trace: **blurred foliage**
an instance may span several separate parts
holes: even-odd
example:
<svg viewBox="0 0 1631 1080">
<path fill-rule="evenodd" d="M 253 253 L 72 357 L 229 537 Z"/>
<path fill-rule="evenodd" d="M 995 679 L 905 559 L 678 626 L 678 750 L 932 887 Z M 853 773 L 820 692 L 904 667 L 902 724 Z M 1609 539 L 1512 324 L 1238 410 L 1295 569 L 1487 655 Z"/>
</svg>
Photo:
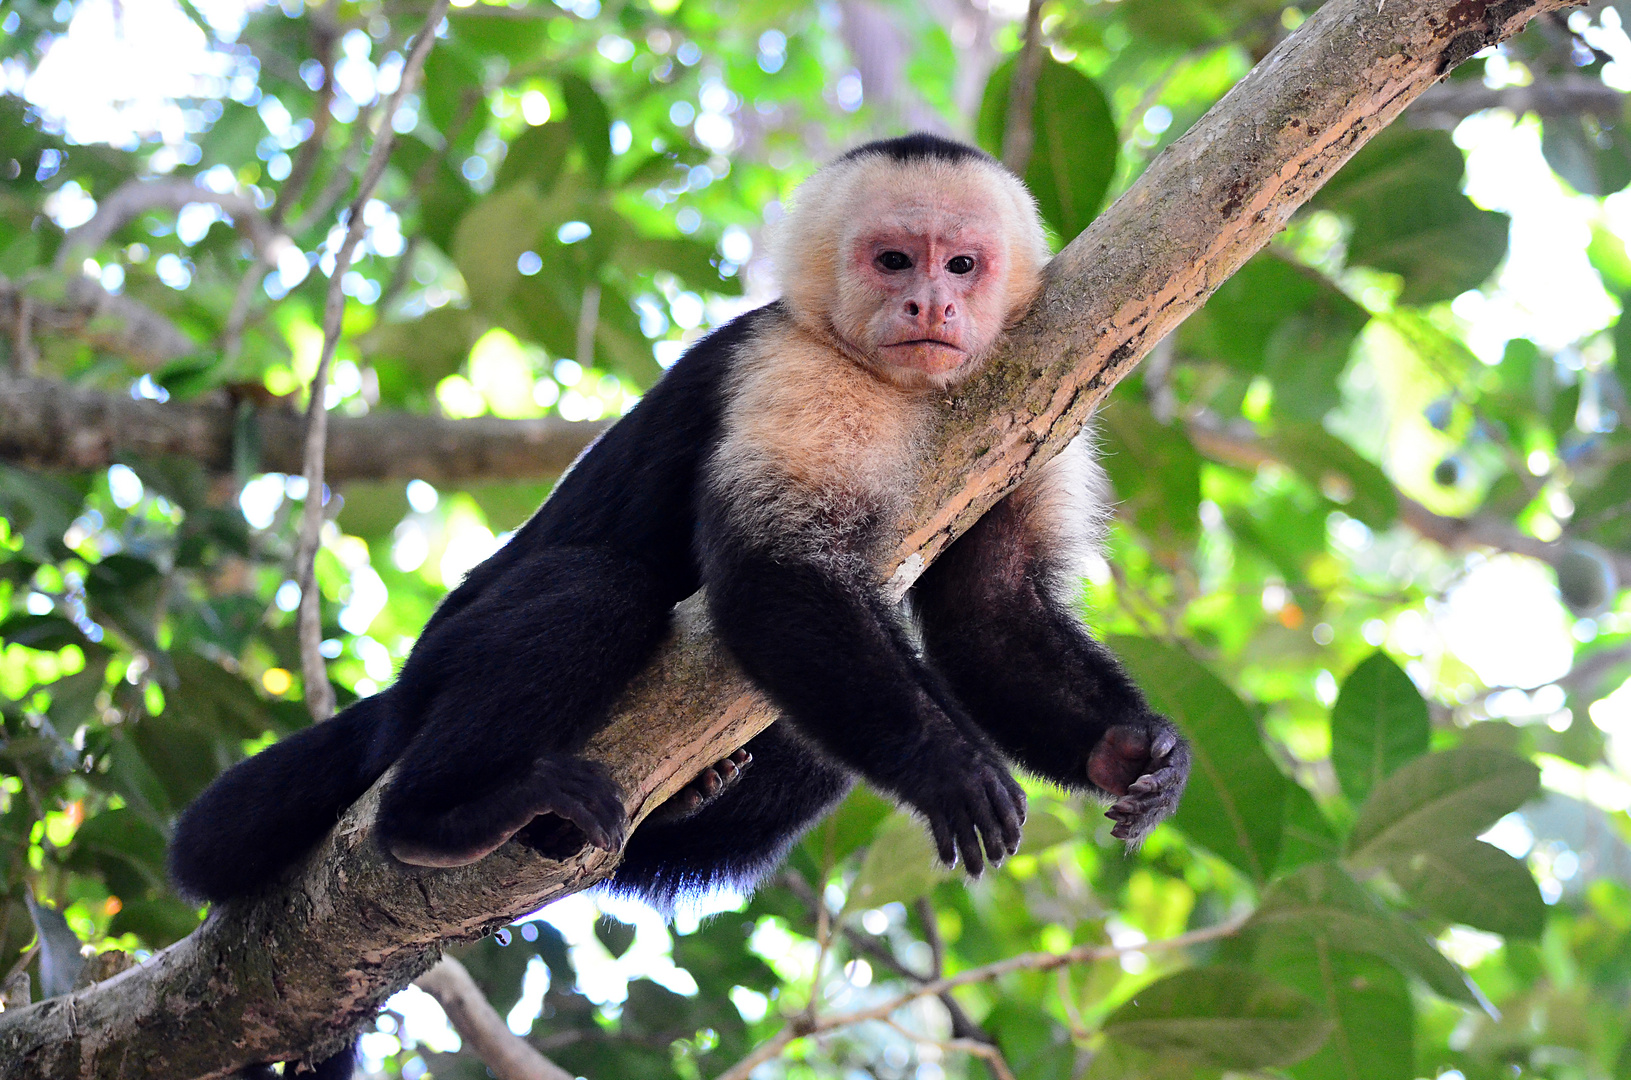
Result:
<svg viewBox="0 0 1631 1080">
<path fill-rule="evenodd" d="M 873 1004 L 927 973 L 1094 942 L 1126 946 L 1248 917 L 1240 935 L 1185 954 L 1149 951 L 1051 974 L 1022 971 L 956 993 L 961 1010 L 1021 1078 L 1255 1077 L 1631 1079 L 1631 689 L 1631 606 L 1612 565 L 1631 551 L 1631 459 L 1623 319 L 1562 345 L 1491 332 L 1475 315 L 1501 303 L 1509 221 L 1463 194 L 1464 149 L 1449 132 L 1411 128 L 1408 116 L 1374 141 L 1119 390 L 1100 425 L 1120 508 L 1108 562 L 1086 585 L 1089 612 L 1154 698 L 1195 740 L 1197 768 L 1181 812 L 1134 854 L 1120 852 L 1097 808 L 1037 784 L 1023 853 L 972 885 L 934 868 L 919 827 L 861 791 L 796 849 L 787 875 L 706 920 L 622 922 L 569 903 L 461 954 L 496 1006 L 564 1068 L 596 1079 L 715 1076 L 812 999 L 828 1012 Z M 796 183 L 818 162 L 862 138 L 929 123 L 999 147 L 1020 13 L 981 5 L 751 0 L 536 0 L 457 7 L 444 26 L 367 222 L 329 402 L 332 409 L 597 418 L 625 410 L 691 339 L 772 293 L 762 242 Z M 197 347 L 157 370 L 89 335 L 37 335 L 39 375 L 139 397 L 298 402 L 322 341 L 318 322 L 353 163 L 425 8 L 422 0 L 260 5 L 14 0 L 0 8 L 0 276 L 47 304 L 81 273 L 170 319 Z M 167 889 L 162 855 L 172 816 L 223 767 L 305 724 L 293 627 L 292 520 L 307 494 L 298 479 L 263 472 L 246 436 L 232 476 L 209 476 L 187 462 L 130 460 L 94 476 L 0 471 L 0 975 L 29 970 L 37 998 L 88 977 L 80 947 L 145 955 L 186 935 L 200 915 Z M 1030 180 L 1057 240 L 1067 241 L 1305 16 L 1275 0 L 1048 0 Z M 333 672 L 343 702 L 386 683 L 442 592 L 548 494 L 548 484 L 346 484 L 317 565 Z M 1400 495 L 1439 515 L 1477 515 L 1489 534 L 1560 542 L 1551 619 L 1577 664 L 1536 690 L 1460 655 L 1443 618 L 1479 588 L 1490 634 L 1524 643 L 1545 629 L 1503 617 L 1506 557 L 1443 550 L 1412 533 Z M 89 140 L 33 93 L 55 51 L 118 20 L 159 19 L 207 58 L 186 96 L 121 110 Z M 949 1013 L 930 998 L 897 1017 L 799 1043 L 756 1077 L 985 1076 L 986 1064 L 948 1049 Z M 1547 161 L 1600 221 L 1583 252 L 1616 304 L 1631 294 L 1631 260 L 1608 212 L 1631 173 L 1624 129 L 1610 118 L 1525 119 Z M 165 173 L 252 198 L 290 234 L 263 262 L 209 204 L 141 215 L 59 265 L 64 235 L 122 183 Z M 1620 9 L 1605 4 L 1546 22 L 1455 74 L 1499 85 L 1603 72 Z M 483 1077 L 482 1064 L 412 1021 L 405 994 L 363 1041 L 368 1065 L 394 1076 Z M 839 932 L 819 949 L 817 903 Z"/>
</svg>

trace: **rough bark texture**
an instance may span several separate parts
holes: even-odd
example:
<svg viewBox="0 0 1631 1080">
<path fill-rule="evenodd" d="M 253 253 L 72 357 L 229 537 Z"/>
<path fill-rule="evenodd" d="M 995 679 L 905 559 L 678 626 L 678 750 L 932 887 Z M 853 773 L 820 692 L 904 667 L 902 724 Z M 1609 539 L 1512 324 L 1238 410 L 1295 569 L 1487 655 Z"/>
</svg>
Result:
<svg viewBox="0 0 1631 1080">
<path fill-rule="evenodd" d="M 1492 4 L 1460 0 L 1331 0 L 1264 60 L 1055 261 L 1043 294 L 993 367 L 944 407 L 944 429 L 895 553 L 881 571 L 902 592 L 937 553 L 1035 466 L 1066 445 L 1110 386 L 1267 240 L 1357 148 L 1453 65 L 1514 32 L 1531 16 L 1566 6 L 1558 0 Z M 441 943 L 472 939 L 555 898 L 588 886 L 611 870 L 612 859 L 592 850 L 558 864 L 508 846 L 472 867 L 423 871 L 388 863 L 368 837 L 376 793 L 369 793 L 344 820 L 295 879 L 252 903 L 224 905 L 192 936 L 133 970 L 81 992 L 0 1014 L 0 1073 L 8 1077 L 220 1077 L 243 1063 L 333 1050 L 389 995 L 434 963 Z M 591 748 L 625 785 L 635 817 L 774 719 L 695 619 L 682 619 L 668 645 L 629 691 L 614 723 Z"/>
<path fill-rule="evenodd" d="M 246 448 L 262 470 L 301 473 L 305 423 L 299 413 L 275 408 L 258 408 L 245 426 L 238 423 L 236 410 L 228 403 L 163 403 L 38 379 L 0 379 L 0 460 L 35 468 L 80 470 L 100 468 L 132 457 L 185 456 L 218 473 L 233 470 L 235 440 L 246 437 L 253 444 Z M 382 411 L 359 417 L 331 416 L 327 448 L 327 476 L 331 481 L 423 478 L 428 481 L 544 477 L 558 475 L 607 424 L 565 421 L 556 417 L 513 420 L 486 417 L 463 421 Z"/>
</svg>

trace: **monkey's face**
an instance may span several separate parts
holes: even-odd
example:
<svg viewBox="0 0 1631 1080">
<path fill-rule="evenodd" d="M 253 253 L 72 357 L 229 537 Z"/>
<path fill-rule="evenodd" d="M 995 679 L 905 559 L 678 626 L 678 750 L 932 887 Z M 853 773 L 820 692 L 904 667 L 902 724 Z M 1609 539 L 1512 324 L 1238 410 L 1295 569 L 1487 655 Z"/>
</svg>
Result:
<svg viewBox="0 0 1631 1080">
<path fill-rule="evenodd" d="M 979 207 L 939 199 L 933 205 L 898 207 L 865 220 L 847 245 L 846 287 L 841 288 L 834 322 L 840 332 L 894 382 L 944 384 L 960 378 L 988 353 L 1006 323 L 1010 257 L 997 222 Z"/>
</svg>

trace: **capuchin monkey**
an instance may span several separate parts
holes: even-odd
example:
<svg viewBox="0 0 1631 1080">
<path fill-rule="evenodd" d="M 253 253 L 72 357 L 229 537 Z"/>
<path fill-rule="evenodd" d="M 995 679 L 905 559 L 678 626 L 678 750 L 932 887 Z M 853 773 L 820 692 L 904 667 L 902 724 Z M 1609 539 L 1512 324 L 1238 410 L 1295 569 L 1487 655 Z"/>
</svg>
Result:
<svg viewBox="0 0 1631 1080">
<path fill-rule="evenodd" d="M 1050 251 L 1031 196 L 1014 176 L 982 151 L 924 133 L 859 146 L 801 186 L 772 254 L 785 294 L 703 338 L 570 469 L 535 516 L 443 600 L 392 686 L 226 770 L 178 819 L 170 860 L 183 893 L 215 902 L 261 890 L 306 853 L 392 764 L 397 770 L 378 807 L 377 837 L 400 862 L 435 868 L 468 864 L 513 839 L 560 858 L 589 845 L 623 852 L 610 887 L 661 904 L 718 886 L 752 887 L 860 776 L 925 820 L 941 860 L 975 874 L 1018 850 L 1026 802 L 1009 765 L 1109 800 L 1114 835 L 1135 843 L 1175 808 L 1189 772 L 1189 749 L 1175 726 L 1152 710 L 1110 653 L 1090 638 L 1077 613 L 1081 558 L 1097 549 L 1107 511 L 1106 485 L 1085 436 L 1040 468 L 947 550 L 913 588 L 909 617 L 885 597 L 875 570 L 912 493 L 938 399 L 977 370 L 1036 295 Z M 583 749 L 667 634 L 676 604 L 701 588 L 719 639 L 780 710 L 782 719 L 694 780 L 630 835 L 620 788 Z"/>
</svg>

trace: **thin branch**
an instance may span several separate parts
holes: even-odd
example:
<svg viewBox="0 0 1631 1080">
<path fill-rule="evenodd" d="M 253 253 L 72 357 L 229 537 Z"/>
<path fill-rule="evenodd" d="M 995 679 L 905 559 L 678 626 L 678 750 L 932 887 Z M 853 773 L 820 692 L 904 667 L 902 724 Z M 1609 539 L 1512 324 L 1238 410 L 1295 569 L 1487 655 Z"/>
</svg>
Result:
<svg viewBox="0 0 1631 1080">
<path fill-rule="evenodd" d="M 346 235 L 336 255 L 326 301 L 322 352 L 309 389 L 304 470 L 307 492 L 296 555 L 296 577 L 301 589 L 298 626 L 305 701 L 312 716 L 320 722 L 333 713 L 335 695 L 327 677 L 326 661 L 321 652 L 322 629 L 320 593 L 315 580 L 315 562 L 324 518 L 325 450 L 328 416 L 325 400 L 329 372 L 342 330 L 345 305 L 343 279 L 349 270 L 355 249 L 365 233 L 364 210 L 386 167 L 394 141 L 394 118 L 404 97 L 414 89 L 450 0 L 434 0 L 403 69 L 399 84 L 383 109 L 373 148 L 350 209 Z"/>
<path fill-rule="evenodd" d="M 891 1019 L 884 1019 L 884 1023 L 907 1039 L 920 1044 L 947 1050 L 966 1053 L 984 1060 L 995 1080 L 1017 1080 L 999 1049 L 992 1042 L 955 1037 L 949 1040 L 937 1040 L 915 1031 Z"/>
<path fill-rule="evenodd" d="M 135 366 L 152 369 L 194 353 L 198 346 L 168 318 L 127 296 L 110 294 L 95 280 L 75 273 L 67 277 L 61 298 L 49 301 L 29 295 L 25 313 L 21 300 L 27 287 L 0 276 L 0 330 L 15 337 L 25 322 L 35 337 L 43 332 L 71 336 L 126 359 Z"/>
<path fill-rule="evenodd" d="M 278 248 L 288 242 L 249 196 L 234 192 L 220 193 L 198 186 L 189 178 L 133 179 L 120 186 L 99 202 L 96 212 L 91 219 L 67 233 L 53 265 L 60 270 L 72 268 L 77 260 L 95 251 L 121 229 L 143 213 L 159 210 L 175 212 L 192 203 L 213 204 L 232 219 L 233 223 L 249 240 L 261 257 L 275 262 Z"/>
<path fill-rule="evenodd" d="M 452 956 L 444 956 L 436 965 L 415 980 L 415 985 L 432 996 L 439 1004 L 463 1042 L 498 1080 L 574 1080 L 573 1075 L 550 1061 L 528 1042 L 510 1031 L 504 1019 L 491 1004 L 465 966 Z"/>
<path fill-rule="evenodd" d="M 1024 176 L 1034 148 L 1034 100 L 1043 60 L 1040 24 L 1044 0 L 1030 0 L 1023 31 L 1023 40 L 1010 86 L 1001 160 L 1014 174 Z"/>
<path fill-rule="evenodd" d="M 1127 954 L 1175 950 L 1232 936 L 1244 925 L 1248 917 L 1242 916 L 1216 925 L 1167 939 L 1130 946 L 1084 945 L 1059 953 L 1033 952 L 995 962 L 925 983 L 874 1006 L 846 1013 L 830 1015 L 812 1020 L 802 1016 L 790 1020 L 780 1032 L 720 1075 L 715 1080 L 746 1080 L 758 1066 L 777 1057 L 796 1039 L 876 1020 L 885 1020 L 898 1010 L 924 997 L 940 995 L 960 986 L 989 982 L 1017 971 L 1045 972 L 1068 965 L 1115 959 Z"/>
<path fill-rule="evenodd" d="M 601 295 L 601 285 L 592 281 L 584 288 L 576 334 L 576 361 L 586 368 L 593 366 L 595 340 L 598 327 Z"/>
<path fill-rule="evenodd" d="M 1407 118 L 1417 126 L 1451 127 L 1473 113 L 1493 108 L 1505 108 L 1520 116 L 1530 112 L 1540 116 L 1565 118 L 1583 115 L 1592 115 L 1617 121 L 1625 108 L 1626 95 L 1595 77 L 1580 75 L 1569 75 L 1558 78 L 1539 79 L 1527 86 L 1486 87 L 1481 80 L 1466 80 L 1441 83 L 1424 92 L 1407 112 Z"/>
<path fill-rule="evenodd" d="M 275 226 L 281 227 L 293 206 L 304 194 L 320 160 L 332 118 L 331 107 L 334 91 L 335 49 L 341 35 L 331 6 L 318 4 L 312 12 L 310 28 L 313 50 L 321 65 L 324 77 L 312 116 L 313 131 L 301 146 L 289 173 L 280 189 L 269 216 Z"/>
<path fill-rule="evenodd" d="M 33 341 L 34 315 L 34 300 L 20 289 L 10 295 L 14 311 L 11 327 L 12 366 L 14 374 L 21 376 L 32 376 L 38 367 L 38 354 Z"/>
</svg>

